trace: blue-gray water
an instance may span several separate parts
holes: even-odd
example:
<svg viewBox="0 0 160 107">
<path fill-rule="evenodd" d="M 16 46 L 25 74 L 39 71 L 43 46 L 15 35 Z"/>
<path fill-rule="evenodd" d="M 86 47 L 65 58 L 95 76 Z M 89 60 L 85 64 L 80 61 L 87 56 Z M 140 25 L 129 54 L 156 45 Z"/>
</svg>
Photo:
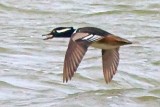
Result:
<svg viewBox="0 0 160 107">
<path fill-rule="evenodd" d="M 1 0 L 0 3 L 0 106 L 3 107 L 160 107 L 160 0 L 141 0 L 137 1 L 133 0 L 90 0 L 86 1 L 78 0 L 35 0 L 37 1 L 29 0 Z M 84 58 L 72 80 L 67 83 L 62 83 L 62 78 L 63 62 L 68 42 L 68 39 L 54 39 L 47 41 L 43 41 L 41 35 L 50 32 L 54 27 L 58 27 L 60 26 L 73 26 L 76 28 L 86 26 L 92 26 L 101 28 L 116 35 L 123 37 L 134 42 L 134 44 L 122 47 L 120 50 L 120 56 L 121 58 L 117 73 L 114 77 L 111 83 L 107 85 L 104 80 L 102 70 L 101 54 L 99 49 L 90 48 Z"/>
</svg>

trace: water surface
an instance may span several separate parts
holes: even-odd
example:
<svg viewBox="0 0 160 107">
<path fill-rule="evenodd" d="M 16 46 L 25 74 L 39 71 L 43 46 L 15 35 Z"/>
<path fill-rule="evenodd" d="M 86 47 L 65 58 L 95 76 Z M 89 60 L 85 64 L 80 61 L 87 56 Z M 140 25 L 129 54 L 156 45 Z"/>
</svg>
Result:
<svg viewBox="0 0 160 107">
<path fill-rule="evenodd" d="M 160 107 L 160 29 L 160 0 L 143 0 L 139 1 L 131 0 L 114 0 L 110 1 L 102 0 L 90 0 L 86 1 L 74 0 L 66 1 L 68 0 L 58 0 L 54 1 L 50 0 L 38 0 L 40 1 L 26 0 L 21 1 L 15 0 L 0 1 L 0 48 L 0 106 L 3 107 L 73 107 L 149 107 Z M 47 33 L 55 27 L 59 27 L 60 26 L 72 26 L 76 28 L 86 26 L 92 26 L 101 28 L 107 31 L 130 40 L 134 42 L 134 44 L 129 46 L 125 46 L 120 49 L 120 56 L 121 58 L 117 73 L 110 84 L 105 84 L 102 69 L 101 54 L 99 49 L 89 48 L 89 49 L 72 80 L 65 84 L 62 81 L 63 60 L 64 60 L 65 53 L 69 39 L 55 39 L 47 41 L 43 41 L 41 35 Z"/>
</svg>

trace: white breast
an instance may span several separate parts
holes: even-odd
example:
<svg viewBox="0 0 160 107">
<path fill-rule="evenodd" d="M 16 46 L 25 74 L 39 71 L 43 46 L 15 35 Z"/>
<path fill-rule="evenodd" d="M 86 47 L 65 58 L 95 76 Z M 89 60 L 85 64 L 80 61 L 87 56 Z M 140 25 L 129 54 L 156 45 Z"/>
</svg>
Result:
<svg viewBox="0 0 160 107">
<path fill-rule="evenodd" d="M 92 43 L 91 46 L 96 48 L 105 49 L 113 49 L 118 47 L 120 46 L 116 46 L 115 44 L 115 46 L 108 44 L 98 43 L 94 42 L 96 43 Z"/>
</svg>

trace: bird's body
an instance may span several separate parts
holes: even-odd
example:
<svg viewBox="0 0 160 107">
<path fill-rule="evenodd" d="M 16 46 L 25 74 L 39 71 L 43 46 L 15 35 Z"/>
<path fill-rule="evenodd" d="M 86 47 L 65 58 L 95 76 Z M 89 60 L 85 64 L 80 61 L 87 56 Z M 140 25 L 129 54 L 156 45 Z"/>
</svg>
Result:
<svg viewBox="0 0 160 107">
<path fill-rule="evenodd" d="M 97 48 L 102 49 L 102 54 L 103 72 L 106 83 L 109 83 L 111 80 L 114 74 L 116 73 L 119 61 L 119 47 L 123 45 L 130 44 L 131 44 L 131 42 L 127 40 L 114 35 L 101 29 L 93 27 L 87 27 L 79 28 L 76 30 L 72 28 L 74 27 L 60 27 L 52 30 L 52 32 L 46 35 L 42 35 L 48 37 L 44 39 L 50 39 L 54 37 L 69 37 L 70 39 L 70 40 L 67 51 L 66 52 L 64 63 L 63 76 L 63 81 L 66 82 L 73 77 L 74 73 L 77 69 L 79 65 L 89 46 L 91 46 Z"/>
</svg>

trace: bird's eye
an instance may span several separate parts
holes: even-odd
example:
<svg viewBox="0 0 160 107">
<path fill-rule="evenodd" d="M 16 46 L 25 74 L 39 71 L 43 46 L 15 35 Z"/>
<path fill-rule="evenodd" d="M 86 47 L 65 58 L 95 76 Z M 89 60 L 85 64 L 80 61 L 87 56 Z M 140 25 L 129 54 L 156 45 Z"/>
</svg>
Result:
<svg viewBox="0 0 160 107">
<path fill-rule="evenodd" d="M 52 33 L 55 33 L 55 30 L 52 30 Z"/>
</svg>

